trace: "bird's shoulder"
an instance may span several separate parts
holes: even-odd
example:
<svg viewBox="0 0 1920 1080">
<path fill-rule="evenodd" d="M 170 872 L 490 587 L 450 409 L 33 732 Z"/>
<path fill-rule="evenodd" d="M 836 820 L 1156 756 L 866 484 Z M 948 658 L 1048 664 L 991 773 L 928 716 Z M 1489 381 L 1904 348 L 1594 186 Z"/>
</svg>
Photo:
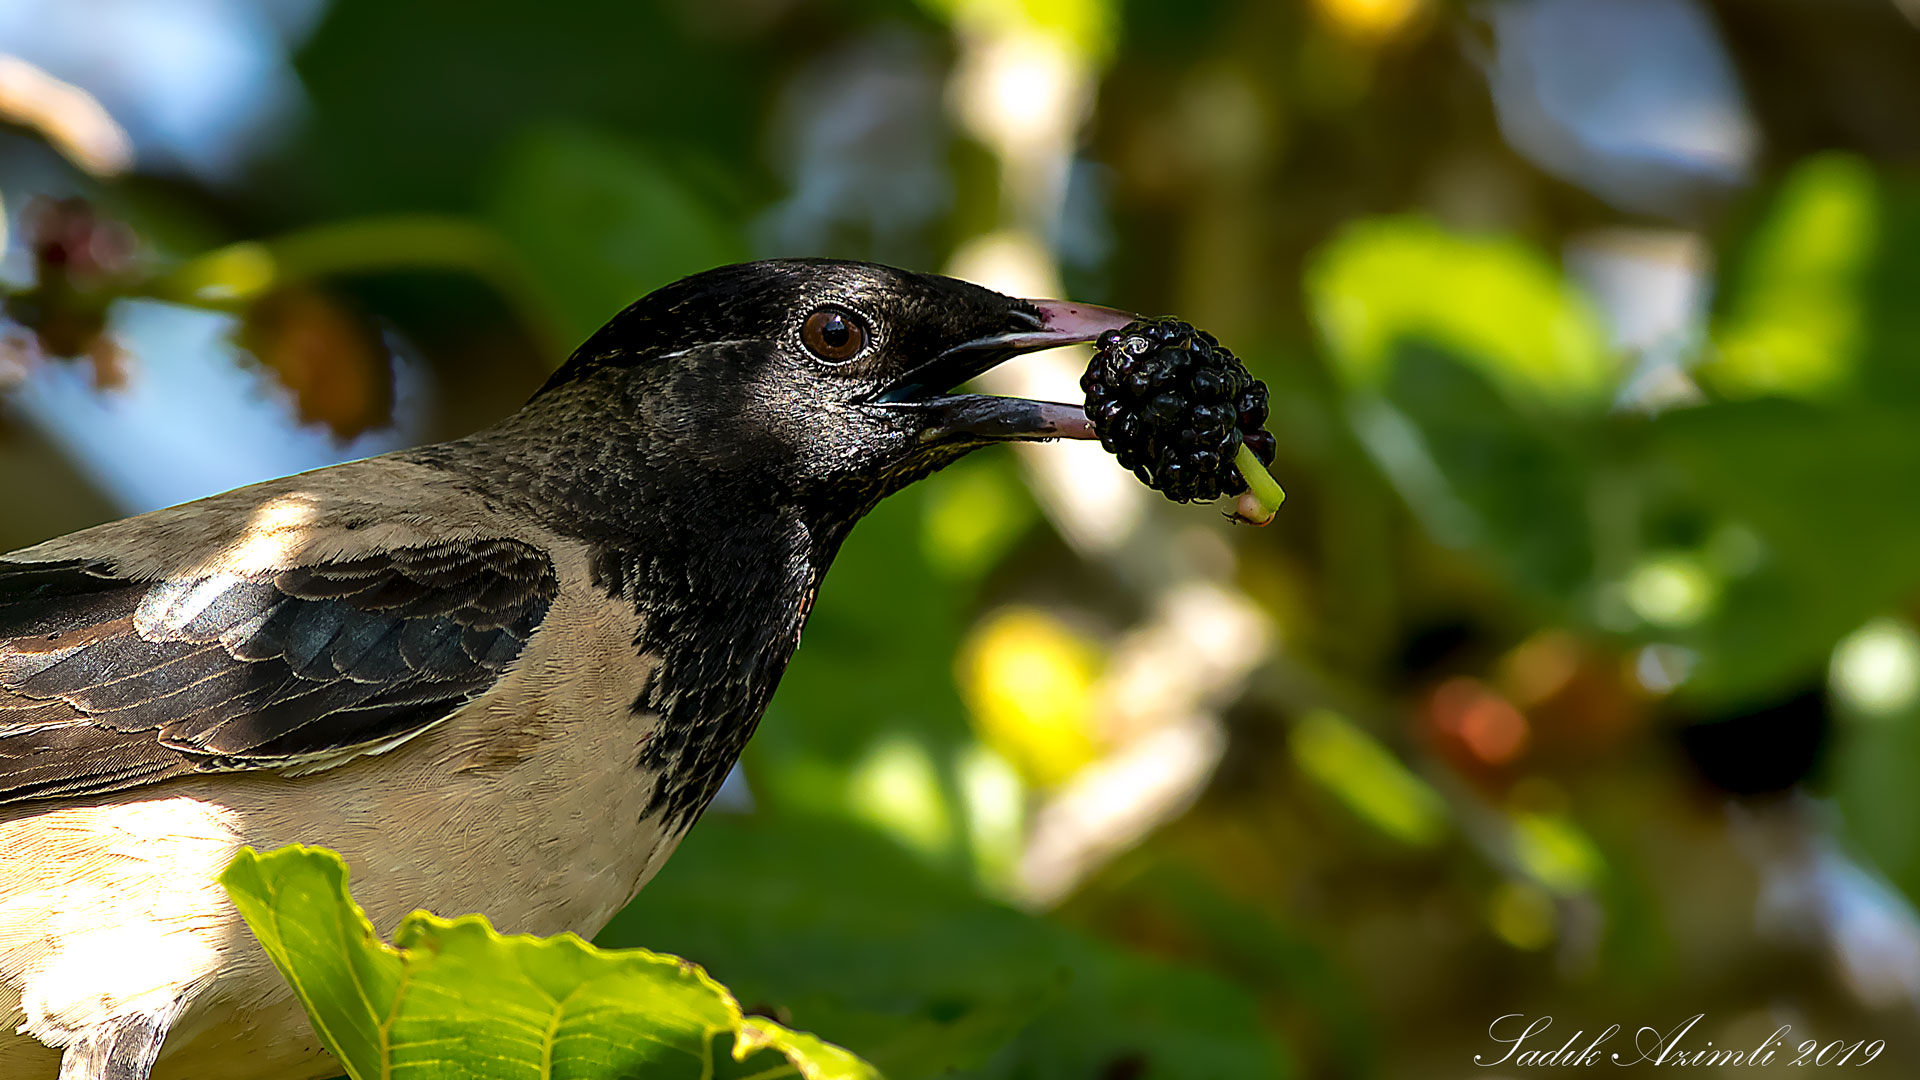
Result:
<svg viewBox="0 0 1920 1080">
<path fill-rule="evenodd" d="M 220 574 L 251 575 L 305 565 L 331 563 L 434 544 L 463 544 L 495 539 L 516 539 L 537 547 L 552 547 L 552 538 L 533 523 L 504 513 L 452 471 L 424 466 L 397 454 L 360 460 L 254 484 L 179 505 L 94 526 L 0 556 L 7 564 L 77 562 L 108 565 L 116 578 L 145 582 Z"/>
<path fill-rule="evenodd" d="M 415 736 L 494 685 L 540 628 L 566 577 L 584 576 L 583 556 L 533 523 L 502 512 L 453 474 L 389 456 L 350 463 L 116 521 L 0 557 L 0 803 L 110 791 L 206 769 L 322 768 Z"/>
</svg>

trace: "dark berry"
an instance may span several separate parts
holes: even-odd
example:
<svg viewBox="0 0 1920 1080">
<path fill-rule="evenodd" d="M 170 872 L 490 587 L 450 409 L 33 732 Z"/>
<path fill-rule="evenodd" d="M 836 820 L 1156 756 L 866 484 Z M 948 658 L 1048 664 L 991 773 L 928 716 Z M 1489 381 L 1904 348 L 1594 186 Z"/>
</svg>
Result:
<svg viewBox="0 0 1920 1080">
<path fill-rule="evenodd" d="M 1264 385 L 1257 382 L 1240 394 L 1237 403 L 1239 422 L 1243 428 L 1258 429 L 1263 427 L 1268 416 L 1268 399 Z"/>
<path fill-rule="evenodd" d="M 1163 392 L 1153 398 L 1144 412 L 1144 417 L 1155 426 L 1159 428 L 1170 428 L 1178 424 L 1189 411 L 1190 404 L 1183 396 L 1172 392 Z"/>
<path fill-rule="evenodd" d="M 1245 436 L 1245 444 L 1264 465 L 1271 465 L 1274 459 L 1277 447 L 1275 437 L 1264 429 Z"/>
<path fill-rule="evenodd" d="M 1198 401 L 1217 401 L 1225 396 L 1228 380 L 1220 374 L 1209 369 L 1203 368 L 1193 373 L 1190 382 L 1193 398 Z"/>
<path fill-rule="evenodd" d="M 1088 416 L 1104 447 L 1144 482 L 1177 501 L 1209 500 L 1247 490 L 1233 460 L 1243 442 L 1265 463 L 1272 463 L 1275 440 L 1264 428 L 1268 410 L 1267 390 L 1211 335 L 1173 318 L 1138 320 L 1119 330 L 1101 334 L 1095 356 L 1082 381 Z"/>
</svg>

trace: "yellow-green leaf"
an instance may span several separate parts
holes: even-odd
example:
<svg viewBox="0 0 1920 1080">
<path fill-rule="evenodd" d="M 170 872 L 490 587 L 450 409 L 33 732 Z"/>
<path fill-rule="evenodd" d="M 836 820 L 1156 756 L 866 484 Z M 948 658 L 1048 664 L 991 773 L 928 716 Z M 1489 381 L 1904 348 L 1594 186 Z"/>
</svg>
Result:
<svg viewBox="0 0 1920 1080">
<path fill-rule="evenodd" d="M 355 1080 L 633 1080 L 639 1078 L 878 1080 L 874 1069 L 841 1048 L 760 1018 L 747 1017 L 729 992 L 692 963 L 640 949 L 601 950 L 568 933 L 550 938 L 500 934 L 479 914 L 448 920 L 420 911 L 403 920 L 391 945 L 381 941 L 364 913 L 349 897 L 346 865 L 330 850 L 293 846 L 262 855 L 243 848 L 221 880 L 248 925 L 302 1002 L 319 1037 Z"/>
</svg>

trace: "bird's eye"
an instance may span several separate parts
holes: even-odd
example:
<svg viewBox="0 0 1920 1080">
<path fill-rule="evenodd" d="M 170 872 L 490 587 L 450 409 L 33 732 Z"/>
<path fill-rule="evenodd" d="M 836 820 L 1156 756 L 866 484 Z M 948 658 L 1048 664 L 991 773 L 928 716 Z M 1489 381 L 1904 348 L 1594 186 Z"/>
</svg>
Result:
<svg viewBox="0 0 1920 1080">
<path fill-rule="evenodd" d="M 868 336 L 865 326 L 857 316 L 836 307 L 823 307 L 810 314 L 801 330 L 802 343 L 817 357 L 828 362 L 844 362 L 858 355 L 866 347 Z"/>
</svg>

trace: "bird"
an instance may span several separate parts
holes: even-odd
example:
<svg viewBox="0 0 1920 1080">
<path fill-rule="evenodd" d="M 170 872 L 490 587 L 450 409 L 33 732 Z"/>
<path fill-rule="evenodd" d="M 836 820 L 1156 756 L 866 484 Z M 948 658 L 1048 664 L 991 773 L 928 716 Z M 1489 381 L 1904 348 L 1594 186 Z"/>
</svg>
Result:
<svg viewBox="0 0 1920 1080">
<path fill-rule="evenodd" d="M 326 845 L 348 861 L 356 898 L 383 931 L 415 908 L 487 914 L 504 932 L 593 934 L 640 891 L 702 814 L 755 729 L 795 649 L 822 579 L 852 527 L 883 498 L 982 447 L 1006 441 L 1093 437 L 1079 405 L 956 392 L 970 378 L 1020 353 L 1093 340 L 1133 316 L 1096 305 L 1015 298 L 952 278 L 853 261 L 786 259 L 722 266 L 671 283 L 634 302 L 589 337 L 517 412 L 473 435 L 289 476 L 80 531 L 0 556 L 0 1003 L 16 1030 L 0 1036 L 0 1076 L 22 1080 L 301 1080 L 339 1072 L 215 880 L 241 846 Z"/>
</svg>

